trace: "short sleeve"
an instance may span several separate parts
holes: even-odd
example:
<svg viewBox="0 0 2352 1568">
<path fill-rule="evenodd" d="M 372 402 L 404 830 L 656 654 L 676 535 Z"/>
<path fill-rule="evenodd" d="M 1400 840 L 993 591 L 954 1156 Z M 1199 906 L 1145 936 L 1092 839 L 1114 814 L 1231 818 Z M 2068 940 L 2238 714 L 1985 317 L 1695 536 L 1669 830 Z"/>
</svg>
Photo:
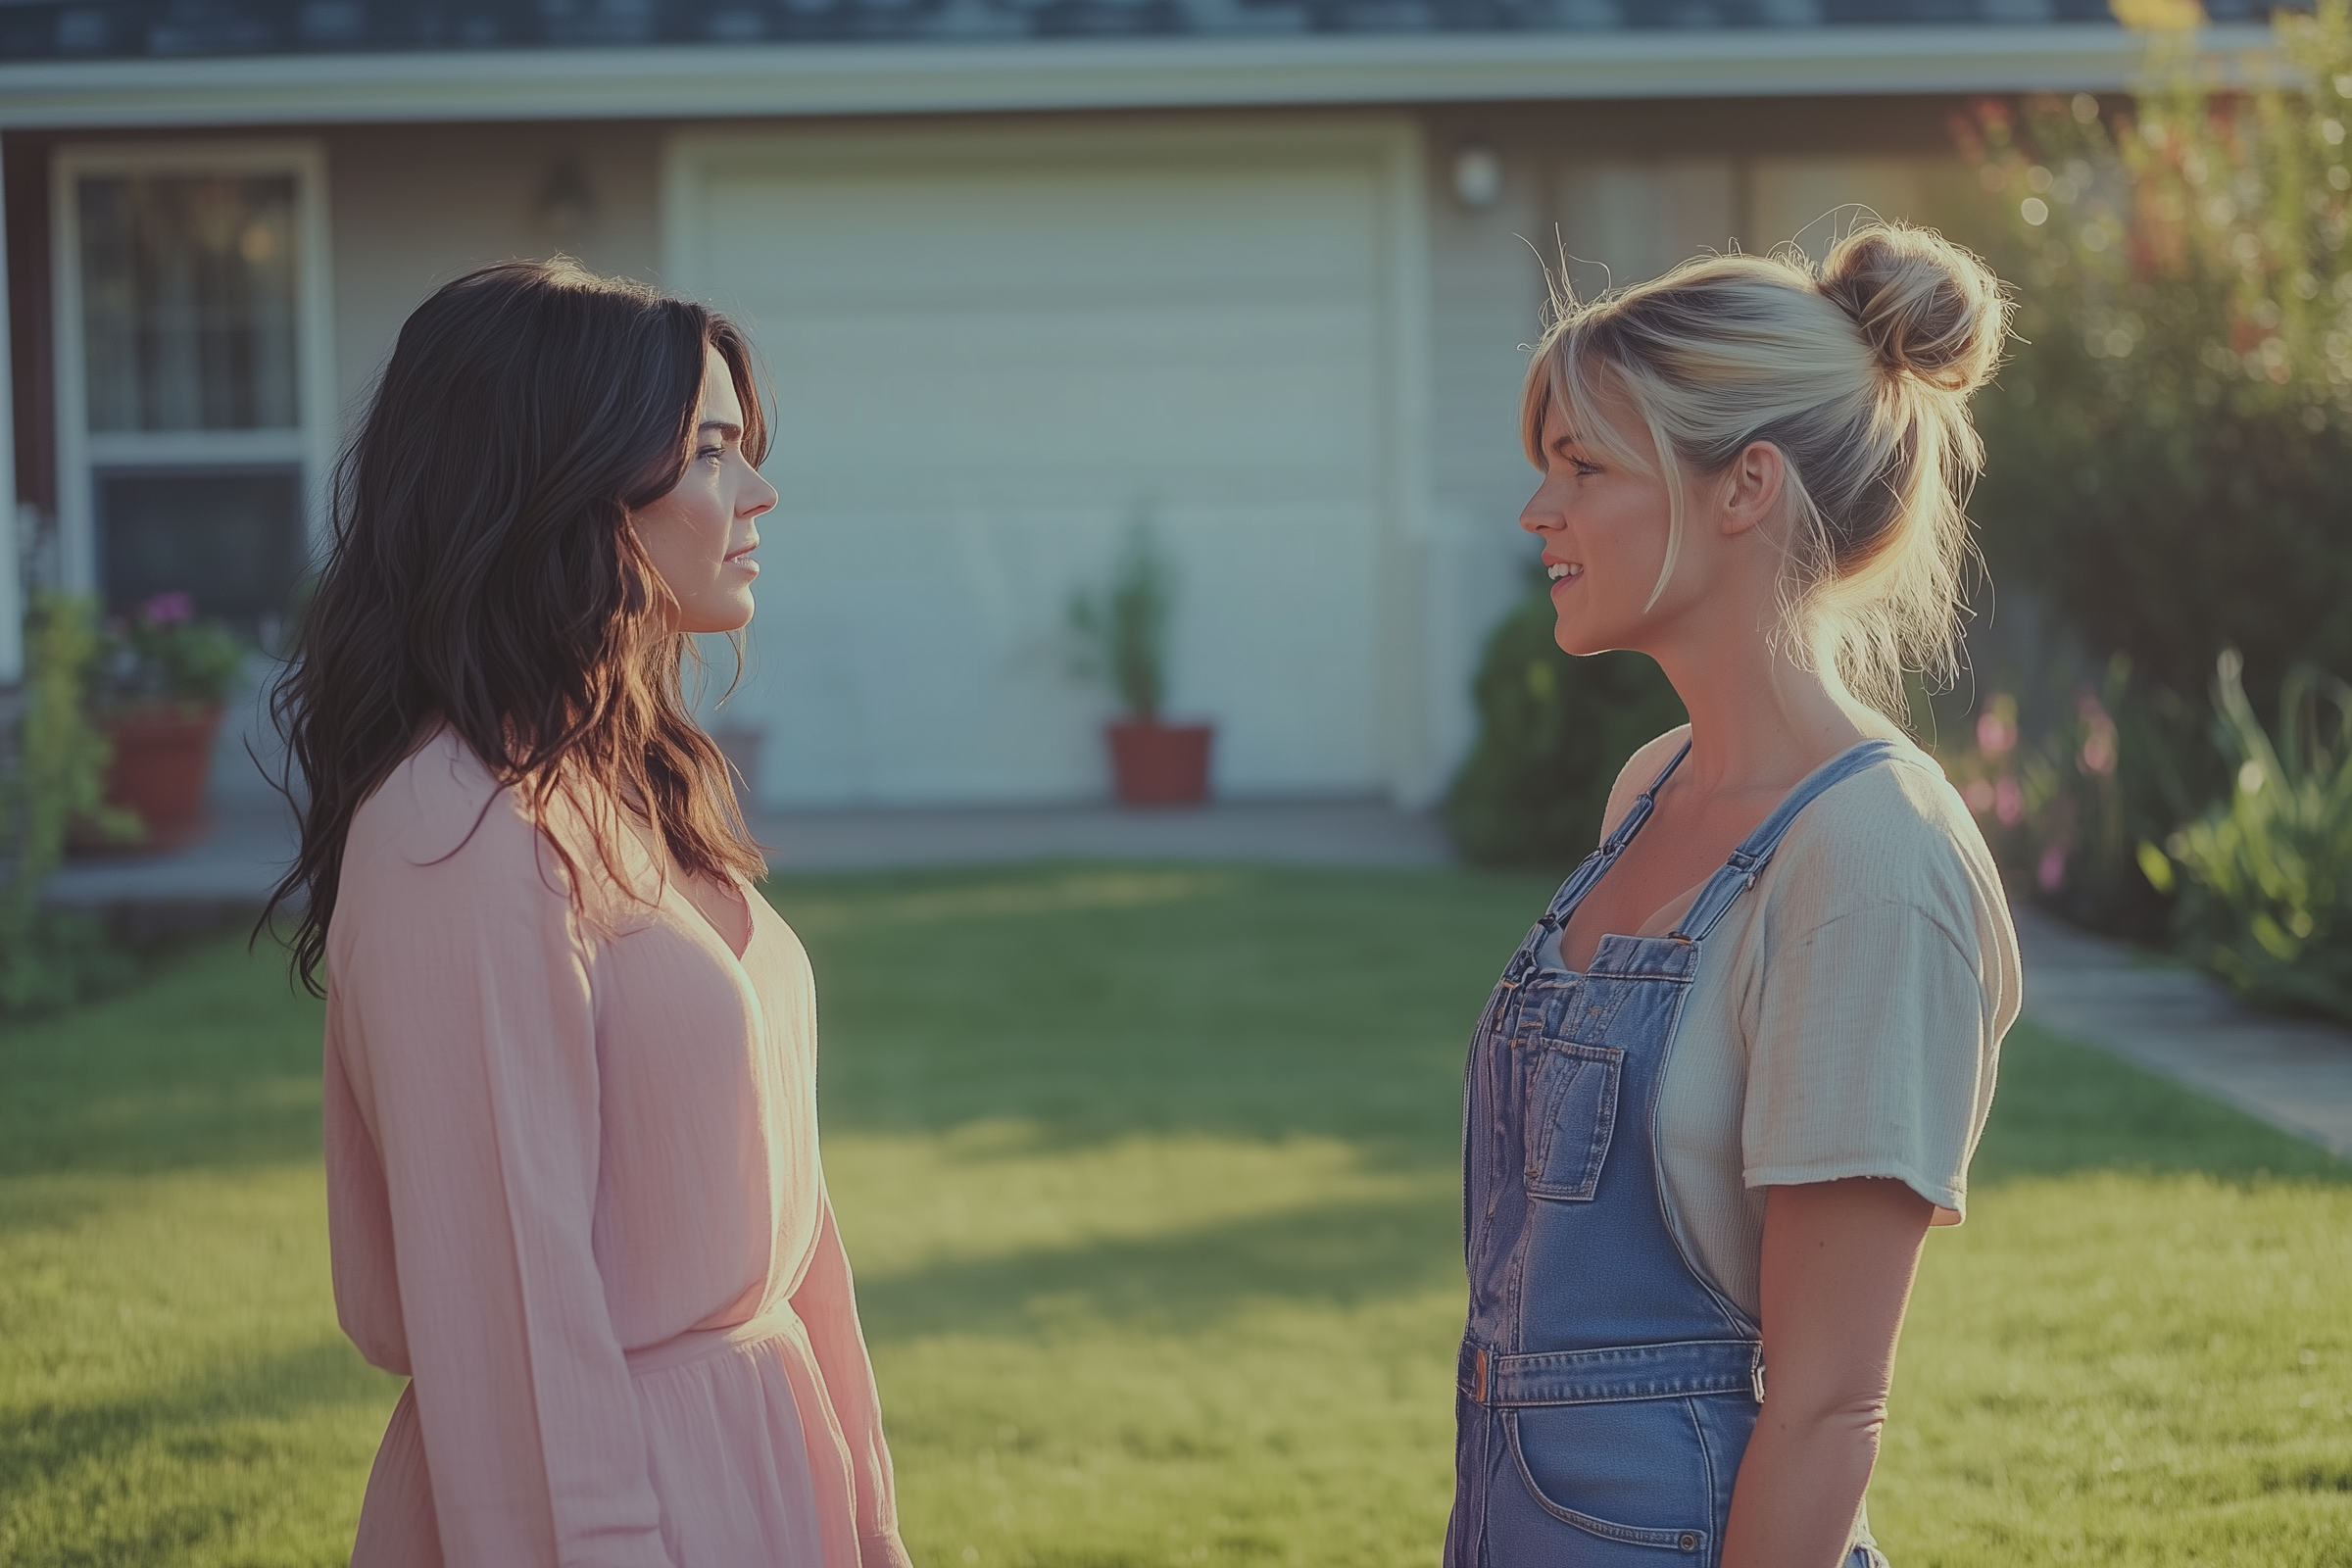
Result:
<svg viewBox="0 0 2352 1568">
<path fill-rule="evenodd" d="M 1967 1168 L 1989 1108 L 2002 1025 L 1987 992 L 1981 956 L 1927 909 L 1914 905 L 1886 902 L 1852 909 L 1774 948 L 1765 957 L 1749 1034 L 1749 1071 L 1741 1127 L 1743 1183 L 1750 1189 L 1868 1177 L 1899 1179 L 1956 1220 L 1965 1213 Z"/>
</svg>

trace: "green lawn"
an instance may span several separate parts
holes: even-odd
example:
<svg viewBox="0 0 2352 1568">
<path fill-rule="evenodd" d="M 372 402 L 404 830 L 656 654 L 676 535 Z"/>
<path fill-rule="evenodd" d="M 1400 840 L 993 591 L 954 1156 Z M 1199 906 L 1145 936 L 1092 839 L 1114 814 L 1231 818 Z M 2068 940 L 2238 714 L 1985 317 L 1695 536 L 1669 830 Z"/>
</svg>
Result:
<svg viewBox="0 0 2352 1568">
<path fill-rule="evenodd" d="M 923 1564 L 1434 1563 L 1448 1489 L 1451 1346 L 1460 1321 L 1455 1149 L 1462 1038 L 1493 974 L 1549 889 L 1473 873 L 1062 868 L 785 882 L 774 894 L 815 954 L 824 1004 L 826 1150 L 889 1410 L 908 1540 Z M 1968 1227 L 1932 1239 L 1872 1514 L 1899 1568 L 2044 1563 L 2352 1564 L 2352 1168 L 2096 1054 L 2023 1029 L 2014 1041 Z M 333 1327 L 316 1155 L 318 1008 L 286 996 L 278 964 L 220 944 L 181 954 L 137 990 L 66 1018 L 0 1034 L 0 1565 L 339 1563 L 394 1382 L 362 1366 Z"/>
</svg>

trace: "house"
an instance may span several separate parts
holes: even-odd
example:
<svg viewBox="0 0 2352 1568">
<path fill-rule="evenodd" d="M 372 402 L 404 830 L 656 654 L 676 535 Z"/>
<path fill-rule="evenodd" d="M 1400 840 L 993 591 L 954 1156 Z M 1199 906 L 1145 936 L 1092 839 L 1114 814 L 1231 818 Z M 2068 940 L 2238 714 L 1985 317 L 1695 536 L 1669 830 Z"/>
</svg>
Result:
<svg viewBox="0 0 2352 1568">
<path fill-rule="evenodd" d="M 712 721 L 760 733 L 763 804 L 1048 802 L 1102 794 L 1101 697 L 1069 674 L 1062 609 L 1144 518 L 1179 564 L 1172 710 L 1215 719 L 1222 792 L 1434 800 L 1472 734 L 1468 685 L 1485 630 L 1524 580 L 1515 398 L 1550 255 L 1576 257 L 1580 283 L 1642 276 L 1701 247 L 1821 238 L 1840 203 L 1925 218 L 1957 176 L 1945 123 L 1967 94 L 2129 87 L 2141 51 L 2093 0 L 6 0 L 0 6 L 0 177 L 5 179 L 13 490 L 27 569 L 120 605 L 170 588 L 257 626 L 281 612 L 320 530 L 322 477 L 405 314 L 435 285 L 484 261 L 558 252 L 710 299 L 751 326 L 774 380 L 779 491 L 743 681 Z M 2206 42 L 2222 58 L 2268 46 L 2257 18 L 2217 16 Z"/>
</svg>

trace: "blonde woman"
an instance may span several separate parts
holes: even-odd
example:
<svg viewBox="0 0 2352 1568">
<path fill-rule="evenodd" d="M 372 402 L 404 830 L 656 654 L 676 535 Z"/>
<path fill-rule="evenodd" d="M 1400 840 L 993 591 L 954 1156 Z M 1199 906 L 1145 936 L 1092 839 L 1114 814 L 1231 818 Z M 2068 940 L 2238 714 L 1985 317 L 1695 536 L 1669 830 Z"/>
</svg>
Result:
<svg viewBox="0 0 2352 1568">
<path fill-rule="evenodd" d="M 1929 232 L 1872 224 L 1843 240 L 1817 269 L 1795 258 L 1710 258 L 1591 305 L 1565 302 L 1532 364 L 1524 400 L 1524 444 L 1544 477 L 1520 523 L 1541 540 L 1565 651 L 1640 650 L 1658 661 L 1691 717 L 1634 756 L 1609 801 L 1605 835 L 1511 958 L 1476 1032 L 1465 1092 L 1465 1213 L 1471 1306 L 1460 1360 L 1456 1494 L 1447 1567 L 1866 1568 L 1882 1562 L 1863 1514 L 1907 1298 L 1927 1230 L 1962 1218 L 1968 1163 L 1989 1106 L 1999 1043 L 2021 1001 L 2016 944 L 1992 863 L 1966 808 L 1901 728 L 1906 668 L 1949 669 L 1967 529 L 1961 492 L 1982 462 L 1965 404 L 1998 361 L 2007 308 L 1981 263 Z"/>
</svg>

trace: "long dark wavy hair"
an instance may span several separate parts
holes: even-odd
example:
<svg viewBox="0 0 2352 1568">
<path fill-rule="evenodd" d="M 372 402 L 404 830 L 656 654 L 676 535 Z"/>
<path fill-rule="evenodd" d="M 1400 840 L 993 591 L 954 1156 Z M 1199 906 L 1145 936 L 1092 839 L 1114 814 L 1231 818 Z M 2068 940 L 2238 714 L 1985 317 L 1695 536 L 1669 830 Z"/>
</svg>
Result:
<svg viewBox="0 0 2352 1568">
<path fill-rule="evenodd" d="M 331 551 L 299 624 L 292 661 L 270 702 L 287 753 L 285 785 L 301 815 L 300 854 L 262 916 L 267 929 L 280 908 L 300 908 L 288 942 L 294 974 L 320 996 L 347 830 L 359 807 L 401 762 L 446 726 L 536 812 L 560 791 L 601 803 L 631 802 L 687 872 L 765 874 L 738 808 L 723 757 L 692 717 L 682 685 L 689 639 L 666 628 L 668 596 L 632 530 L 630 514 L 672 490 L 688 466 L 709 348 L 724 358 L 745 412 L 744 453 L 758 465 L 768 440 L 747 339 L 720 315 L 634 283 L 596 276 L 562 259 L 486 267 L 442 287 L 404 323 L 364 423 L 334 470 Z M 598 828 L 597 857 L 611 869 L 619 865 L 609 828 Z M 579 869 L 560 838 L 555 843 L 577 886 Z"/>
</svg>

